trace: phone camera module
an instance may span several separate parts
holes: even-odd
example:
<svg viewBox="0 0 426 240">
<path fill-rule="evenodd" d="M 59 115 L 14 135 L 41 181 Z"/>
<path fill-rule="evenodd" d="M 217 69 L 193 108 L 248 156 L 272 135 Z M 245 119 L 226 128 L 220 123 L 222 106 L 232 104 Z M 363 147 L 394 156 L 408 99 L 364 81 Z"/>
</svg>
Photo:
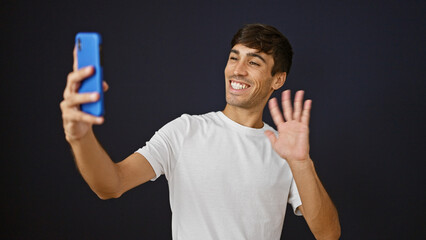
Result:
<svg viewBox="0 0 426 240">
<path fill-rule="evenodd" d="M 78 51 L 81 51 L 81 41 L 79 37 L 77 40 L 77 45 Z"/>
</svg>

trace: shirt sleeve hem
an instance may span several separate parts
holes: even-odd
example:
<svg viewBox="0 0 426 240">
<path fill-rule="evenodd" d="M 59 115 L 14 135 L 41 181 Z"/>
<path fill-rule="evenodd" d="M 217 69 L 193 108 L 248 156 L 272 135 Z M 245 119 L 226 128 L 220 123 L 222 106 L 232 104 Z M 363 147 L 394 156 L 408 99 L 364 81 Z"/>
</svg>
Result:
<svg viewBox="0 0 426 240">
<path fill-rule="evenodd" d="M 157 179 L 161 176 L 161 167 L 158 162 L 157 162 L 152 159 L 154 159 L 146 150 L 145 152 L 143 148 L 140 149 L 135 152 L 138 153 L 145 157 L 152 167 L 156 175 L 154 178 L 150 179 L 151 181 L 155 181 Z"/>
<path fill-rule="evenodd" d="M 301 216 L 303 215 L 298 207 L 300 207 L 302 204 L 300 200 L 299 200 L 295 201 L 295 202 L 291 204 L 293 209 L 294 214 L 297 216 Z"/>
</svg>

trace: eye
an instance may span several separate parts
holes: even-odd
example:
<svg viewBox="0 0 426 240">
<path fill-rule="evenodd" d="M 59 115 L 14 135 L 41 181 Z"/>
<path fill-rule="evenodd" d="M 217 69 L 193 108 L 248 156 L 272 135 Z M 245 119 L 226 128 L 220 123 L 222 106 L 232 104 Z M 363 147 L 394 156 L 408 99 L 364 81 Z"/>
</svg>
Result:
<svg viewBox="0 0 426 240">
<path fill-rule="evenodd" d="M 231 55 L 230 60 L 236 61 L 237 59 L 237 58 L 232 56 Z"/>
<path fill-rule="evenodd" d="M 261 65 L 256 62 L 252 61 L 250 61 L 249 64 L 252 65 L 256 66 L 260 66 Z"/>
</svg>

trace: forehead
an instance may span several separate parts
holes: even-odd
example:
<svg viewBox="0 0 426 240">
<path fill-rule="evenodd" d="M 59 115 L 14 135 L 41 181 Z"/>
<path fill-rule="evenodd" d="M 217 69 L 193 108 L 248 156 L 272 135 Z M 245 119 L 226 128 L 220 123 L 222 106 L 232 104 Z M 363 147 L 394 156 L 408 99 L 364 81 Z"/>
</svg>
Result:
<svg viewBox="0 0 426 240">
<path fill-rule="evenodd" d="M 253 57 L 254 55 L 258 55 L 262 57 L 265 61 L 267 63 L 273 63 L 273 57 L 271 54 L 267 54 L 264 52 L 259 51 L 258 49 L 250 48 L 244 45 L 240 44 L 237 44 L 233 46 L 231 53 L 233 52 L 242 56 L 248 56 Z"/>
</svg>

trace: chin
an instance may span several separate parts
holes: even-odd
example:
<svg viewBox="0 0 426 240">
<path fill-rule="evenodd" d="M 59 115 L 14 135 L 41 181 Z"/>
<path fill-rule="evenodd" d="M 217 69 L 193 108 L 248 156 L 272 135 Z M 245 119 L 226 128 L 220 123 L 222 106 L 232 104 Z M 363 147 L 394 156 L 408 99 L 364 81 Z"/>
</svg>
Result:
<svg viewBox="0 0 426 240">
<path fill-rule="evenodd" d="M 234 97 L 227 97 L 226 100 L 227 104 L 234 107 L 245 108 L 250 108 L 250 104 L 249 101 L 245 101 L 233 98 Z"/>
</svg>

